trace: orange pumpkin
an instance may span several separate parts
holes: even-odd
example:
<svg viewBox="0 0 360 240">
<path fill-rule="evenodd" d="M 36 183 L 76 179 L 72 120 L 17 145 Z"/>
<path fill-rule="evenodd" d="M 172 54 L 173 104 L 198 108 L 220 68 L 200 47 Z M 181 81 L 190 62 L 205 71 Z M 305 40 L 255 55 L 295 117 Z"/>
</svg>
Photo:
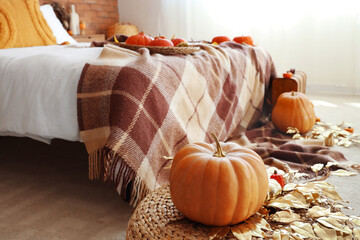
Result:
<svg viewBox="0 0 360 240">
<path fill-rule="evenodd" d="M 285 134 L 287 131 L 288 127 L 293 127 L 298 129 L 300 133 L 305 133 L 312 129 L 315 123 L 316 119 L 313 105 L 307 97 L 306 95 L 300 92 L 285 92 L 280 95 L 277 100 L 275 104 L 274 108 L 272 112 L 272 121 L 275 127 Z"/>
<path fill-rule="evenodd" d="M 239 36 L 237 37 L 236 37 L 232 40 L 235 42 L 241 44 L 247 44 L 253 46 L 253 40 L 251 36 Z"/>
<path fill-rule="evenodd" d="M 175 38 L 175 35 L 174 35 L 171 40 L 174 45 L 175 46 L 176 46 L 181 43 L 187 43 L 187 41 L 183 38 L 179 37 L 181 38 Z"/>
<path fill-rule="evenodd" d="M 236 224 L 247 219 L 261 208 L 267 195 L 269 187 L 267 173 L 263 161 L 259 155 L 250 149 L 242 147 L 235 143 L 220 143 L 213 134 L 213 136 L 216 140 L 216 144 L 196 143 L 186 145 L 178 151 L 174 158 L 170 173 L 170 191 L 172 200 L 176 208 L 191 220 L 207 225 L 216 226 L 222 226 Z"/>
<path fill-rule="evenodd" d="M 150 46 L 155 46 L 168 47 L 172 47 L 175 45 L 170 40 L 163 38 L 156 38 L 150 42 L 149 45 Z"/>
<path fill-rule="evenodd" d="M 212 39 L 212 43 L 216 43 L 219 44 L 223 42 L 230 41 L 232 40 L 228 37 L 226 36 L 217 36 Z"/>
<path fill-rule="evenodd" d="M 148 36 L 143 32 L 140 33 L 135 35 L 133 35 L 127 38 L 125 42 L 126 44 L 135 45 L 139 45 L 148 46 L 149 44 L 153 39 L 149 36 Z"/>
</svg>

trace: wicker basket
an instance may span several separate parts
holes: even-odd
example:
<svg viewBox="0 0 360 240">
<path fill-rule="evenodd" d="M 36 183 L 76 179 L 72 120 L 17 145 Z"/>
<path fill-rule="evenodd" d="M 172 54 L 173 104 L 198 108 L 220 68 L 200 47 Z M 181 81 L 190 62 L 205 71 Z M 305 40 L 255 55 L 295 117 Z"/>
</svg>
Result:
<svg viewBox="0 0 360 240">
<path fill-rule="evenodd" d="M 131 50 L 136 51 L 141 48 L 147 48 L 150 52 L 151 54 L 156 53 L 162 54 L 165 55 L 171 55 L 182 54 L 180 55 L 192 54 L 200 50 L 200 47 L 196 46 L 184 47 L 171 47 L 151 46 L 147 46 L 133 45 L 122 43 L 113 43 L 121 47 L 123 47 Z"/>
<path fill-rule="evenodd" d="M 129 23 L 116 23 L 108 28 L 107 33 L 107 38 L 109 38 L 113 36 L 115 34 L 121 34 L 129 36 L 135 35 L 139 33 L 137 26 L 134 25 Z"/>
<path fill-rule="evenodd" d="M 169 186 L 157 189 L 150 194 L 138 205 L 129 221 L 127 231 L 127 240 L 152 239 L 209 239 L 209 232 L 211 228 L 201 224 L 186 219 L 183 214 L 176 209 L 171 199 Z M 233 235 L 230 233 L 224 238 L 229 239 L 235 239 Z"/>
</svg>

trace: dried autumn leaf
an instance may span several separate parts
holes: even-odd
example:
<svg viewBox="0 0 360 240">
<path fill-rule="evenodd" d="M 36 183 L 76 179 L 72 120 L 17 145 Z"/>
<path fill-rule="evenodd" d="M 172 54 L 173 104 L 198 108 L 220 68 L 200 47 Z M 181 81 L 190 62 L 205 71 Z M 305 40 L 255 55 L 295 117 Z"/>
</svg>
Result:
<svg viewBox="0 0 360 240">
<path fill-rule="evenodd" d="M 329 217 L 320 217 L 322 218 L 318 218 L 317 221 L 326 227 L 331 228 L 337 231 L 342 232 L 346 234 L 351 234 L 352 232 L 351 230 L 346 228 L 345 226 L 338 222 L 335 218 Z"/>
<path fill-rule="evenodd" d="M 296 188 L 297 184 L 293 183 L 289 183 L 285 185 L 283 189 L 283 191 L 287 192 L 290 191 L 294 190 Z"/>
<path fill-rule="evenodd" d="M 252 236 L 252 232 L 250 228 L 245 224 L 239 224 L 230 228 L 234 236 L 239 240 L 251 240 Z"/>
<path fill-rule="evenodd" d="M 302 139 L 304 138 L 300 135 L 302 134 L 297 133 L 293 135 L 292 139 L 297 140 Z"/>
<path fill-rule="evenodd" d="M 309 207 L 309 205 L 307 202 L 305 197 L 299 192 L 295 190 L 291 192 L 282 197 L 272 200 L 268 203 L 268 206 L 281 209 L 295 208 L 300 209 L 305 209 Z"/>
<path fill-rule="evenodd" d="M 314 231 L 317 237 L 319 237 L 321 239 L 333 240 L 337 240 L 337 234 L 335 230 L 330 228 L 325 227 L 317 223 L 314 223 L 313 226 Z"/>
<path fill-rule="evenodd" d="M 276 222 L 283 223 L 291 223 L 300 220 L 300 215 L 297 214 L 290 210 L 282 210 L 284 211 L 279 211 L 272 215 L 271 216 L 271 220 Z"/>
<path fill-rule="evenodd" d="M 332 170 L 331 175 L 342 176 L 352 176 L 357 175 L 357 173 L 348 171 L 343 169 L 338 169 L 340 170 L 333 171 Z"/>
<path fill-rule="evenodd" d="M 320 238 L 316 237 L 312 227 L 310 223 L 296 222 L 295 222 L 290 225 L 290 226 L 292 229 L 292 230 L 301 235 L 306 237 L 307 238 L 314 239 L 318 239 Z"/>
<path fill-rule="evenodd" d="M 353 224 L 360 226 L 360 217 L 353 216 L 352 215 L 350 219 Z"/>
<path fill-rule="evenodd" d="M 210 230 L 209 235 L 209 239 L 212 240 L 219 240 L 226 236 L 229 232 L 230 231 L 230 227 L 228 226 L 224 227 L 212 227 Z"/>
<path fill-rule="evenodd" d="M 261 229 L 264 230 L 271 230 L 271 227 L 269 223 L 259 215 L 256 214 L 250 217 L 250 218 L 246 220 L 246 223 L 251 223 L 255 225 Z"/>
<path fill-rule="evenodd" d="M 360 229 L 358 228 L 354 229 L 353 230 L 353 236 L 358 239 L 360 239 Z"/>
<path fill-rule="evenodd" d="M 288 127 L 287 130 L 286 134 L 294 134 L 299 133 L 299 130 L 297 128 L 293 127 Z"/>
<path fill-rule="evenodd" d="M 318 206 L 313 206 L 312 208 L 308 210 L 308 216 L 312 218 L 317 218 L 321 217 L 328 216 L 331 214 L 330 209 L 331 208 L 325 208 Z"/>
<path fill-rule="evenodd" d="M 318 163 L 320 164 L 316 164 L 312 166 L 311 167 L 312 171 L 314 171 L 316 173 L 320 171 L 324 166 L 324 164 L 322 164 Z"/>
<path fill-rule="evenodd" d="M 261 238 L 267 235 L 256 225 L 252 223 L 248 222 L 246 222 L 247 226 L 251 229 L 252 233 L 252 236 Z"/>
<path fill-rule="evenodd" d="M 323 188 L 322 191 L 323 194 L 329 198 L 330 198 L 336 201 L 343 201 L 343 200 L 340 196 L 337 191 L 336 191 L 332 188 Z"/>
</svg>

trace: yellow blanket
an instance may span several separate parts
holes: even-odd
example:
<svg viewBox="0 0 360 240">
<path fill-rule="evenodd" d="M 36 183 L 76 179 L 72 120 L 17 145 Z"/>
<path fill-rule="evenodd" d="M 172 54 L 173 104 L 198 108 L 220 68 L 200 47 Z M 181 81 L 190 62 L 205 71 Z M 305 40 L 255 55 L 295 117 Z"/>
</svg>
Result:
<svg viewBox="0 0 360 240">
<path fill-rule="evenodd" d="M 28 47 L 35 46 L 51 45 L 56 44 L 56 40 L 52 32 L 41 13 L 38 0 L 0 0 L 0 49 L 3 48 Z"/>
</svg>

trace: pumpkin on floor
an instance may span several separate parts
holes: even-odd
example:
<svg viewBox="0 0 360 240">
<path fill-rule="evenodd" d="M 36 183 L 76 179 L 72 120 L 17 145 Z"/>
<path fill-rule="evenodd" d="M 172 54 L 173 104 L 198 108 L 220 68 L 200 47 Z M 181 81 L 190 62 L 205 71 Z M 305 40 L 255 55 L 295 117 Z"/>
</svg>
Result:
<svg viewBox="0 0 360 240">
<path fill-rule="evenodd" d="M 271 117 L 273 123 L 276 128 L 285 134 L 290 126 L 291 127 L 298 129 L 301 134 L 305 133 L 312 129 L 315 123 L 316 118 L 313 105 L 306 95 L 300 92 L 285 92 L 280 95 L 277 100 L 274 107 Z"/>
<path fill-rule="evenodd" d="M 223 226 L 236 224 L 247 219 L 259 210 L 264 203 L 268 193 L 269 185 L 268 177 L 264 163 L 260 156 L 252 150 L 243 147 L 235 143 L 220 143 L 214 135 L 215 140 L 215 144 L 201 143 L 195 143 L 186 145 L 178 151 L 174 158 L 170 173 L 170 191 L 172 200 L 176 208 L 191 220 L 207 225 L 214 226 Z"/>
</svg>

